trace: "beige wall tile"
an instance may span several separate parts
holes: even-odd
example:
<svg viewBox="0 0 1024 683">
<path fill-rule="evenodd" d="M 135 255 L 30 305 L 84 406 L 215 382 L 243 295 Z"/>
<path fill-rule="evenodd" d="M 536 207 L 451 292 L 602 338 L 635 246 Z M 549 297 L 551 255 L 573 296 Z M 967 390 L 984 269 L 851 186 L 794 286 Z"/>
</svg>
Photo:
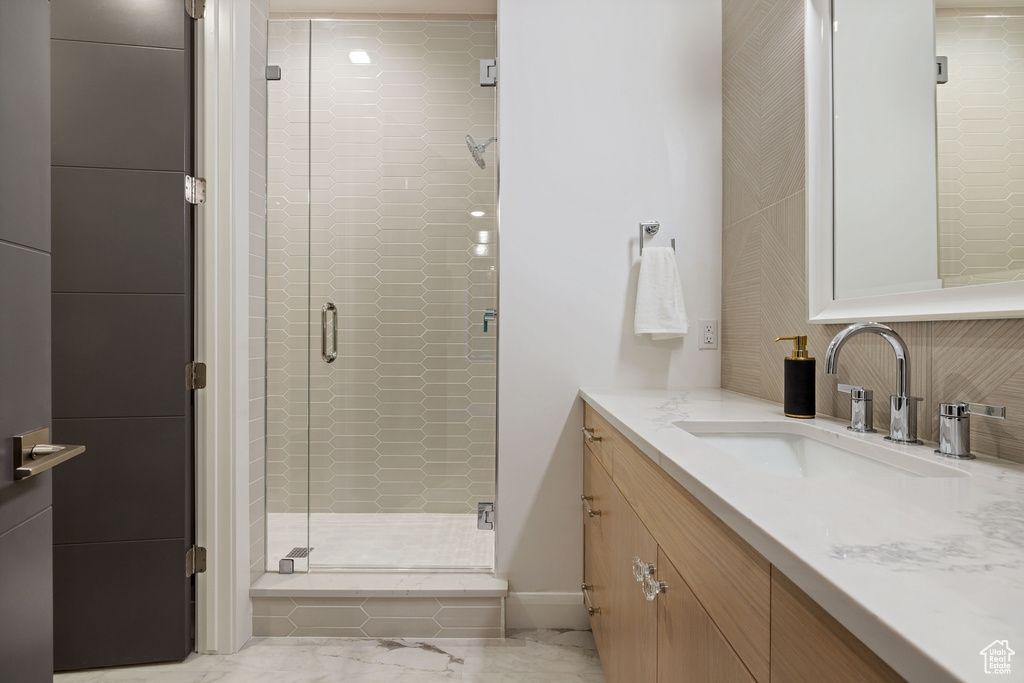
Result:
<svg viewBox="0 0 1024 683">
<path fill-rule="evenodd" d="M 295 608 L 295 604 L 290 598 L 255 598 L 253 601 L 253 614 L 256 616 L 287 616 Z"/>
<path fill-rule="evenodd" d="M 432 617 L 438 613 L 441 607 L 437 599 L 433 598 L 368 598 L 362 607 L 370 617 Z"/>
<path fill-rule="evenodd" d="M 285 617 L 271 617 L 253 616 L 253 635 L 260 637 L 283 637 L 295 635 L 295 626 Z"/>
<path fill-rule="evenodd" d="M 393 618 L 371 618 L 363 625 L 362 630 L 367 637 L 393 637 L 416 638 L 427 638 L 436 637 L 441 629 L 435 620 L 431 618 L 397 617 Z"/>
<path fill-rule="evenodd" d="M 445 607 L 433 617 L 443 628 L 500 628 L 501 616 L 502 612 L 500 606 L 491 607 Z"/>
<path fill-rule="evenodd" d="M 760 220 L 756 215 L 723 231 L 723 298 L 722 321 L 722 386 L 727 389 L 750 392 L 760 385 L 760 354 L 759 349 L 761 286 L 761 229 Z"/>
<path fill-rule="evenodd" d="M 359 628 L 368 618 L 365 612 L 358 607 L 320 606 L 304 606 L 295 608 L 288 617 L 293 624 L 299 629 L 311 627 L 338 627 Z"/>
</svg>

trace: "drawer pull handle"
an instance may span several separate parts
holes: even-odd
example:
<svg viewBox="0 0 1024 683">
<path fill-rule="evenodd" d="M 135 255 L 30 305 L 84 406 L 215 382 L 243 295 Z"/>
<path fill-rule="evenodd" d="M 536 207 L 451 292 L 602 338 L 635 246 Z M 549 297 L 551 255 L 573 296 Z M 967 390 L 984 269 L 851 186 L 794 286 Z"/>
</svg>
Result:
<svg viewBox="0 0 1024 683">
<path fill-rule="evenodd" d="M 594 616 L 600 614 L 601 610 L 600 607 L 594 607 L 591 601 L 589 591 L 593 590 L 593 585 L 590 585 L 583 583 L 581 588 L 589 616 Z"/>
<path fill-rule="evenodd" d="M 593 518 L 593 517 L 601 515 L 601 511 L 593 509 L 590 504 L 593 500 L 593 496 L 581 495 L 581 500 L 586 511 L 589 517 Z"/>
<path fill-rule="evenodd" d="M 601 442 L 603 437 L 597 436 L 594 429 L 587 429 L 585 426 L 582 430 L 585 436 L 588 443 Z"/>
<path fill-rule="evenodd" d="M 655 565 L 643 562 L 638 556 L 634 556 L 633 561 L 633 575 L 637 582 L 644 582 L 648 576 L 653 576 L 653 572 L 655 571 Z"/>
<path fill-rule="evenodd" d="M 659 593 L 665 592 L 666 588 L 666 584 L 663 582 L 655 580 L 652 575 L 649 575 L 644 578 L 643 585 L 643 592 L 647 601 L 654 601 Z"/>
</svg>

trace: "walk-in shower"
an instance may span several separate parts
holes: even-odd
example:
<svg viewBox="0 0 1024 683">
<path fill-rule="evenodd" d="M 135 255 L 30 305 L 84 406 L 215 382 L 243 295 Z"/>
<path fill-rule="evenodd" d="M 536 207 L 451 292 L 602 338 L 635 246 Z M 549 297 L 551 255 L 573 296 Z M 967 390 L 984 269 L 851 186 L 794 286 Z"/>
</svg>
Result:
<svg viewBox="0 0 1024 683">
<path fill-rule="evenodd" d="M 495 136 L 495 88 L 480 87 L 479 61 L 496 56 L 494 20 L 378 20 L 340 18 L 328 20 L 270 20 L 269 63 L 281 67 L 281 79 L 268 83 L 267 378 L 267 570 L 278 571 L 281 559 L 291 559 L 296 572 L 308 568 L 491 568 L 494 532 L 477 529 L 477 504 L 495 501 L 496 326 L 483 324 L 496 306 L 496 165 L 475 164 L 466 152 L 466 134 L 486 140 Z"/>
</svg>

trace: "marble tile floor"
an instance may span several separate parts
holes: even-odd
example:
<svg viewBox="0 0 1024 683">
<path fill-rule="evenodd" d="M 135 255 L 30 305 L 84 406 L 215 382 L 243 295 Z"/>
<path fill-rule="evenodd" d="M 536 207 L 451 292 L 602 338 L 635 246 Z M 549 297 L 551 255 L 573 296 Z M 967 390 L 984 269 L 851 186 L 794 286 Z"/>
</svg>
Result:
<svg viewBox="0 0 1024 683">
<path fill-rule="evenodd" d="M 502 683 L 605 683 L 591 632 L 568 630 L 517 631 L 505 639 L 438 639 L 254 638 L 237 654 L 226 656 L 192 654 L 185 662 L 57 674 L 54 683 Z"/>
<path fill-rule="evenodd" d="M 494 549 L 494 532 L 478 530 L 476 516 L 471 514 L 387 513 L 314 513 L 308 516 L 309 542 L 313 549 L 309 558 L 313 567 L 337 568 L 463 568 L 488 569 L 492 568 Z M 295 547 L 306 547 L 307 515 L 303 513 L 269 513 L 267 519 L 268 556 L 268 571 L 277 571 L 280 558 L 284 557 Z"/>
</svg>

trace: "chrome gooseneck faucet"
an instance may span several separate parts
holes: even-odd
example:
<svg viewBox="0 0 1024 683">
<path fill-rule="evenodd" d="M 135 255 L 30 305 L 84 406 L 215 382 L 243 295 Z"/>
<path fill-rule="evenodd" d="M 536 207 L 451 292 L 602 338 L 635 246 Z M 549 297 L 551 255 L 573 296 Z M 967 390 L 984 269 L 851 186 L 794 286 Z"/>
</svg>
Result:
<svg viewBox="0 0 1024 683">
<path fill-rule="evenodd" d="M 877 334 L 887 341 L 895 352 L 897 364 L 897 379 L 896 394 L 890 397 L 891 410 L 890 419 L 890 433 L 887 439 L 898 443 L 920 443 L 917 439 L 917 402 L 922 399 L 910 395 L 911 375 L 908 347 L 899 334 L 886 325 L 873 322 L 861 322 L 849 325 L 837 334 L 828 347 L 825 358 L 825 373 L 836 374 L 836 366 L 840 349 L 853 337 L 862 333 L 872 333 Z"/>
</svg>

